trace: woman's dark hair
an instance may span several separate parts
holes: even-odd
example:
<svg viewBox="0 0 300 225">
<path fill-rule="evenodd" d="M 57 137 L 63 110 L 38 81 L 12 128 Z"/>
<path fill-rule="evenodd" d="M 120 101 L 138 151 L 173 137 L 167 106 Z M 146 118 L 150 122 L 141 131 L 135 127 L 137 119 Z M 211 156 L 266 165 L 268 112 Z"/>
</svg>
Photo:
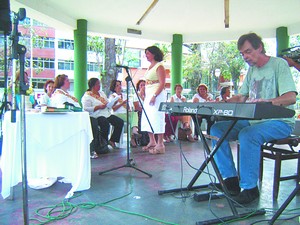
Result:
<svg viewBox="0 0 300 225">
<path fill-rule="evenodd" d="M 246 41 L 249 41 L 252 46 L 255 50 L 262 46 L 262 52 L 260 53 L 266 53 L 263 42 L 262 43 L 262 38 L 255 33 L 249 33 L 241 36 L 238 40 L 237 44 L 239 51 Z"/>
<path fill-rule="evenodd" d="M 91 91 L 91 90 L 95 85 L 98 80 L 99 82 L 99 79 L 97 78 L 90 78 L 88 82 L 88 87 L 87 91 Z"/>
<path fill-rule="evenodd" d="M 145 50 L 145 54 L 147 50 L 148 51 L 154 55 L 154 60 L 158 62 L 161 62 L 163 59 L 164 55 L 160 49 L 156 46 L 149 46 L 151 47 L 147 47 Z"/>
<path fill-rule="evenodd" d="M 66 78 L 68 78 L 68 76 L 64 74 L 62 74 L 58 75 L 55 79 L 54 84 L 54 89 L 58 89 L 62 87 L 64 84 Z"/>
<path fill-rule="evenodd" d="M 223 96 L 226 92 L 226 91 L 229 87 L 230 86 L 225 86 L 224 88 L 223 86 L 220 92 L 220 95 Z"/>
<path fill-rule="evenodd" d="M 46 94 L 47 92 L 47 87 L 50 83 L 54 84 L 54 81 L 52 80 L 47 80 L 44 85 L 44 90 Z"/>
<path fill-rule="evenodd" d="M 139 80 L 136 85 L 137 92 L 138 91 L 141 89 L 139 88 L 141 83 L 143 82 L 147 82 L 144 80 Z"/>
<path fill-rule="evenodd" d="M 121 83 L 121 81 L 114 79 L 116 80 L 112 80 L 110 87 L 110 91 L 115 92 L 115 90 L 114 90 L 116 86 L 116 85 L 118 82 Z"/>
<path fill-rule="evenodd" d="M 181 84 L 176 84 L 174 88 L 174 90 L 175 92 L 177 87 L 181 87 L 182 90 L 183 88 Z"/>
</svg>

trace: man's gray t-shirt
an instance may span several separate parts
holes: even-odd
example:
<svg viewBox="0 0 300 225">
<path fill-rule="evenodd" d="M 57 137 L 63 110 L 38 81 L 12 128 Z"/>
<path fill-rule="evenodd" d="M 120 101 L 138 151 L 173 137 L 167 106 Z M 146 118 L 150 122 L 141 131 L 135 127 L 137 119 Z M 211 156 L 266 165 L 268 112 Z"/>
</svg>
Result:
<svg viewBox="0 0 300 225">
<path fill-rule="evenodd" d="M 288 92 L 297 92 L 295 84 L 289 67 L 287 63 L 284 59 L 274 57 L 270 57 L 269 61 L 263 67 L 259 67 L 251 66 L 248 71 L 247 75 L 239 92 L 242 96 L 248 96 L 248 100 L 250 101 L 253 99 L 270 99 L 278 97 Z M 283 121 L 289 124 L 293 127 L 294 125 L 294 118 L 282 118 Z M 289 106 L 286 108 L 294 109 L 293 105 Z M 260 121 L 250 121 L 251 123 Z"/>
</svg>

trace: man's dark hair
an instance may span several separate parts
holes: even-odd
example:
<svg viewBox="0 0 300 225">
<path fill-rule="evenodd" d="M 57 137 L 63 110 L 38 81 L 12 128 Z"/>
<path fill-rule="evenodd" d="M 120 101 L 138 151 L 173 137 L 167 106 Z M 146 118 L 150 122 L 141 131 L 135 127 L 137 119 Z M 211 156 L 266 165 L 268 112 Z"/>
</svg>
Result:
<svg viewBox="0 0 300 225">
<path fill-rule="evenodd" d="M 238 39 L 237 46 L 239 50 L 240 50 L 243 45 L 244 45 L 245 41 L 249 41 L 252 46 L 254 49 L 258 49 L 260 46 L 261 44 L 262 48 L 262 52 L 260 53 L 266 53 L 263 42 L 262 43 L 262 38 L 255 33 L 248 33 L 243 35 Z"/>
</svg>

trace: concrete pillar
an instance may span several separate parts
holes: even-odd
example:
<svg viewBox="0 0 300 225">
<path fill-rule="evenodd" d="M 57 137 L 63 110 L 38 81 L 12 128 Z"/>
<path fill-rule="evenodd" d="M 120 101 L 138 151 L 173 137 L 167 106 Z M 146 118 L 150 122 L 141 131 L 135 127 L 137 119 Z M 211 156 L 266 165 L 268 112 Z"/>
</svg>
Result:
<svg viewBox="0 0 300 225">
<path fill-rule="evenodd" d="M 74 96 L 80 101 L 83 95 L 87 88 L 87 21 L 83 19 L 79 19 L 78 21 L 77 19 L 77 30 L 74 30 Z"/>
<path fill-rule="evenodd" d="M 175 34 L 173 35 L 172 50 L 172 58 L 171 77 L 171 91 L 172 95 L 175 93 L 174 88 L 177 83 L 182 84 L 182 71 L 183 73 L 182 66 L 182 51 L 183 39 L 181 34 Z"/>
<path fill-rule="evenodd" d="M 284 49 L 290 48 L 289 47 L 289 40 L 288 31 L 287 27 L 279 27 L 276 29 L 276 33 L 277 49 L 277 56 L 281 55 L 281 51 Z"/>
</svg>

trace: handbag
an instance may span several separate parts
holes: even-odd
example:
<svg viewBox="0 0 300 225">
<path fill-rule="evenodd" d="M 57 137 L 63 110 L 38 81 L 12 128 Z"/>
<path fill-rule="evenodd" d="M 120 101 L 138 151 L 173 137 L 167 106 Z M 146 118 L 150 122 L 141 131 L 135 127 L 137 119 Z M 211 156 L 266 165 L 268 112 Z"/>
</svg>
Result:
<svg viewBox="0 0 300 225">
<path fill-rule="evenodd" d="M 189 140 L 188 139 L 187 136 L 193 133 L 192 132 L 192 131 L 188 124 L 184 124 L 184 128 L 179 127 L 178 130 L 178 140 L 185 141 Z"/>
<path fill-rule="evenodd" d="M 109 149 L 107 140 L 100 135 L 102 134 L 99 134 L 99 143 L 98 148 L 97 146 L 95 150 L 97 154 L 105 154 L 109 152 Z"/>
<path fill-rule="evenodd" d="M 101 132 L 100 130 L 98 137 L 98 140 L 96 139 L 93 140 L 90 145 L 91 152 L 95 151 L 98 154 L 105 154 L 109 152 L 109 150 L 108 143 L 106 139 L 102 137 Z"/>
<path fill-rule="evenodd" d="M 139 145 L 142 146 L 147 146 L 150 140 L 149 137 L 148 132 L 144 131 L 140 131 L 139 133 L 141 134 L 141 138 L 137 141 L 139 141 Z"/>
</svg>

